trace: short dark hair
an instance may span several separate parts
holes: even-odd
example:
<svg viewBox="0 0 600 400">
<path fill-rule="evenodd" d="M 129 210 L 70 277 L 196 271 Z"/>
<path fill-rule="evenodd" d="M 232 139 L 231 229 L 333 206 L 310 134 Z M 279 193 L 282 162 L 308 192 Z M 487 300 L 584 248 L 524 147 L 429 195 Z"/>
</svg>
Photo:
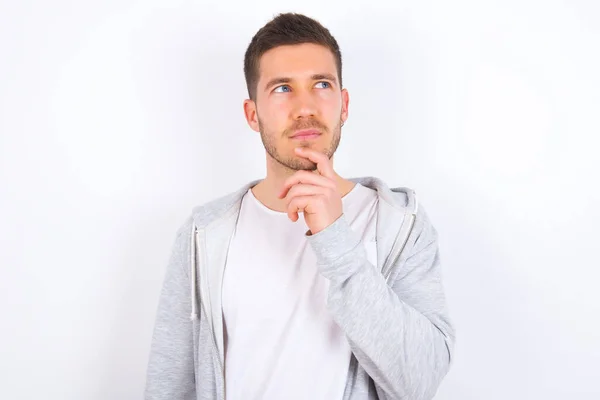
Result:
<svg viewBox="0 0 600 400">
<path fill-rule="evenodd" d="M 252 39 L 246 51 L 244 59 L 244 71 L 248 92 L 250 99 L 255 100 L 260 71 L 259 72 L 260 59 L 264 53 L 278 46 L 308 43 L 321 45 L 329 49 L 333 54 L 335 59 L 340 87 L 342 86 L 342 59 L 340 50 L 337 42 L 328 29 L 315 20 L 304 15 L 296 13 L 283 13 L 276 16 L 258 31 Z"/>
</svg>

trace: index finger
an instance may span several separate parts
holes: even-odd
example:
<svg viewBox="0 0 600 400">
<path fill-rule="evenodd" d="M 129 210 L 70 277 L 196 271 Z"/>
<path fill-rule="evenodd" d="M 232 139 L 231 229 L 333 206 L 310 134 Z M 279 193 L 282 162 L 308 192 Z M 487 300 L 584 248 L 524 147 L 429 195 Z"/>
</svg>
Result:
<svg viewBox="0 0 600 400">
<path fill-rule="evenodd" d="M 295 150 L 297 154 L 306 158 L 316 163 L 319 174 L 333 180 L 336 178 L 330 159 L 323 153 L 314 150 L 309 148 L 301 147 L 297 147 Z"/>
</svg>

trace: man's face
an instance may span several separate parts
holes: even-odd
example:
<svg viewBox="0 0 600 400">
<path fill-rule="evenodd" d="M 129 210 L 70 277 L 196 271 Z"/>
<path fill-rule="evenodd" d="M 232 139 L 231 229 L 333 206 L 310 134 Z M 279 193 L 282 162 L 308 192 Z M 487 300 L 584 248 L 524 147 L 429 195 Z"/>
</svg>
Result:
<svg viewBox="0 0 600 400">
<path fill-rule="evenodd" d="M 309 147 L 325 154 L 331 159 L 339 144 L 342 122 L 347 119 L 348 93 L 340 88 L 334 56 L 330 50 L 322 46 L 313 44 L 301 44 L 299 45 L 281 46 L 270 50 L 263 55 L 260 61 L 260 76 L 257 86 L 256 101 L 246 100 L 245 105 L 246 118 L 253 129 L 259 132 L 268 156 L 280 164 L 292 170 L 316 170 L 316 164 L 293 153 L 295 147 Z"/>
</svg>

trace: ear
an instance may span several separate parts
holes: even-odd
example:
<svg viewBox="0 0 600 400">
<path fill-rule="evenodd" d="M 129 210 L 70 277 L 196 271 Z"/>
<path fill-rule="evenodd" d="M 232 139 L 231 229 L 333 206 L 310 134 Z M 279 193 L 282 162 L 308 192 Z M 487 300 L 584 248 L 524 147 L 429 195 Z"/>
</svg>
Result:
<svg viewBox="0 0 600 400">
<path fill-rule="evenodd" d="M 260 132 L 259 127 L 258 117 L 257 113 L 256 104 L 253 100 L 249 99 L 245 99 L 243 105 L 245 117 L 248 124 L 255 132 Z"/>
<path fill-rule="evenodd" d="M 342 124 L 345 123 L 348 118 L 349 97 L 349 93 L 348 93 L 347 89 L 343 88 L 341 92 L 342 103 L 341 118 Z"/>
</svg>

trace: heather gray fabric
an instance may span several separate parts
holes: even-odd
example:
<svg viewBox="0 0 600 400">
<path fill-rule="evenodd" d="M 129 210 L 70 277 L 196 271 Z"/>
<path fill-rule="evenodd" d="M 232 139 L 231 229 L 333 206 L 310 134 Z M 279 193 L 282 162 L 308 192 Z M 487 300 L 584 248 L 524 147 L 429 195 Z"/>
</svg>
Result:
<svg viewBox="0 0 600 400">
<path fill-rule="evenodd" d="M 432 399 L 449 368 L 454 341 L 454 329 L 449 319 L 443 289 L 436 232 L 412 190 L 404 188 L 389 188 L 378 178 L 365 177 L 350 179 L 377 191 L 379 198 L 377 224 L 377 267 L 370 263 L 359 237 L 350 227 L 344 215 L 320 233 L 302 238 L 309 242 L 317 256 L 319 270 L 331 282 L 326 306 L 348 338 L 352 352 L 343 400 L 423 400 Z M 160 400 L 225 399 L 223 366 L 224 354 L 223 320 L 221 308 L 221 285 L 229 242 L 235 226 L 243 195 L 260 181 L 253 181 L 231 194 L 196 208 L 177 234 L 160 297 L 150 354 L 145 392 L 145 400 Z"/>
</svg>

